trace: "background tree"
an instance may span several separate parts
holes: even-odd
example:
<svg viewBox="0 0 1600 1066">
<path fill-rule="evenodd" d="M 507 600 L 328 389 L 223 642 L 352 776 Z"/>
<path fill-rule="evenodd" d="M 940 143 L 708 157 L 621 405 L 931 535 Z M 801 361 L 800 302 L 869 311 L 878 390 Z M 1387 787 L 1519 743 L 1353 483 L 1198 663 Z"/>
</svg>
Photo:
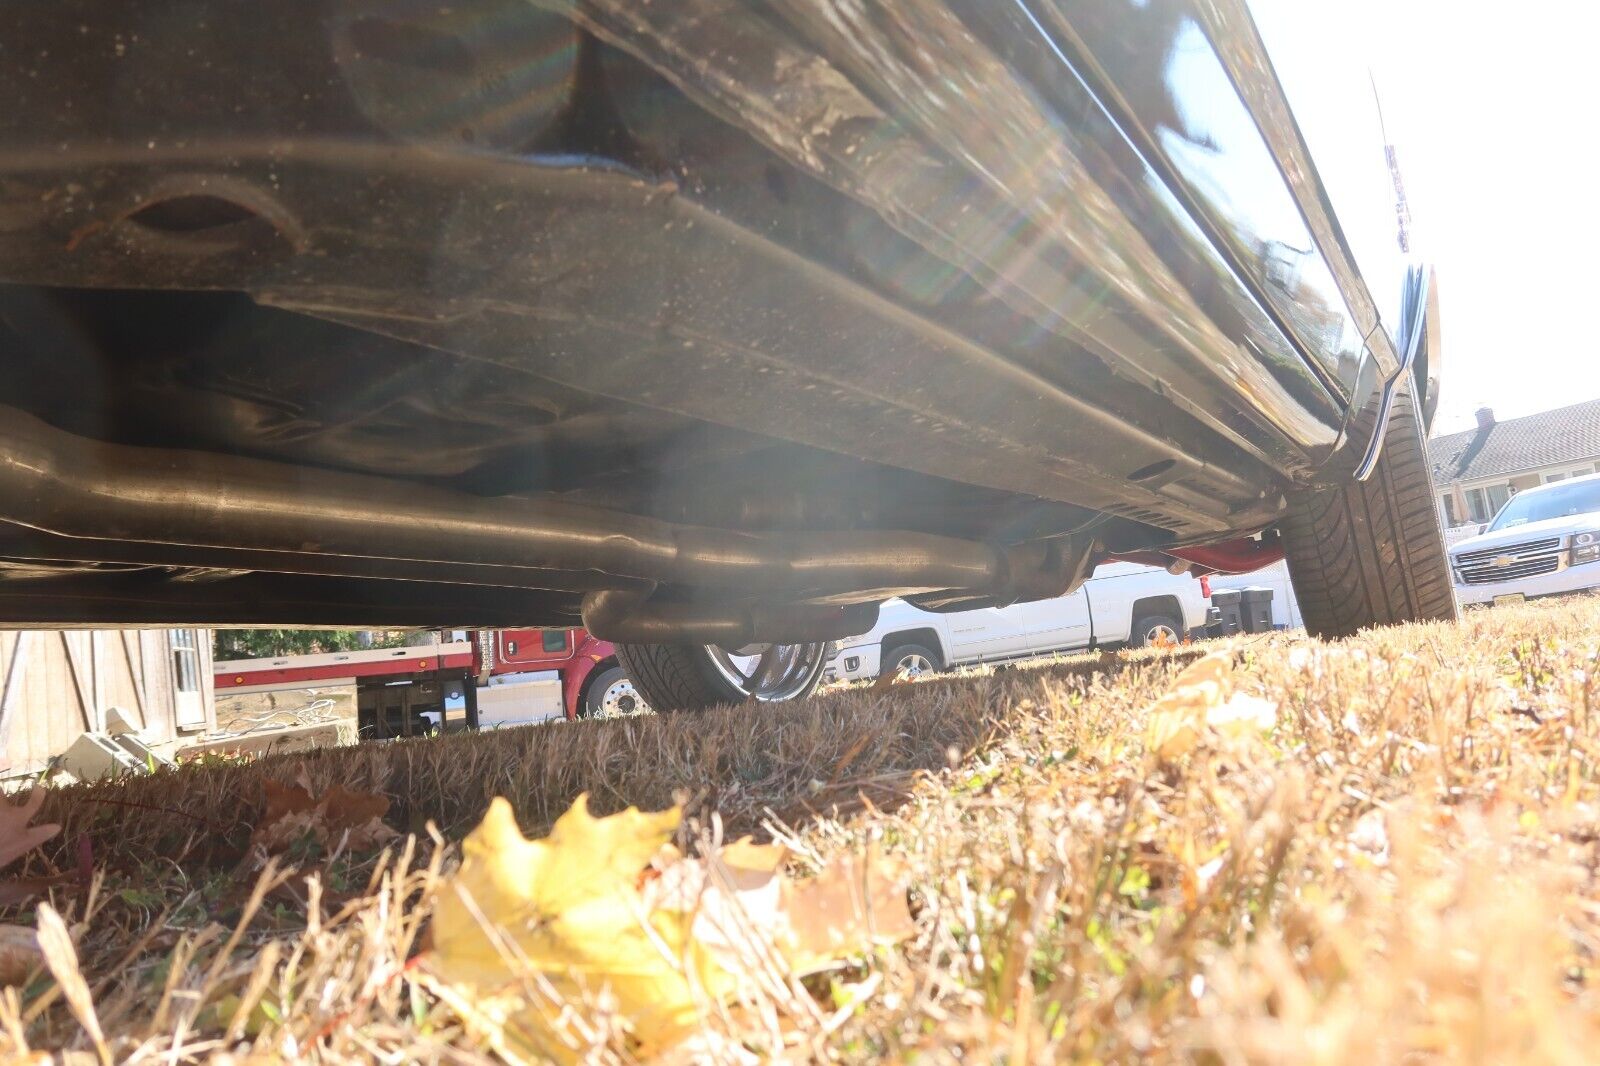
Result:
<svg viewBox="0 0 1600 1066">
<path fill-rule="evenodd" d="M 380 647 L 397 646 L 403 643 L 404 633 L 385 631 L 275 629 L 220 629 L 214 631 L 214 658 L 219 661 L 350 650 L 363 647 Z"/>
</svg>

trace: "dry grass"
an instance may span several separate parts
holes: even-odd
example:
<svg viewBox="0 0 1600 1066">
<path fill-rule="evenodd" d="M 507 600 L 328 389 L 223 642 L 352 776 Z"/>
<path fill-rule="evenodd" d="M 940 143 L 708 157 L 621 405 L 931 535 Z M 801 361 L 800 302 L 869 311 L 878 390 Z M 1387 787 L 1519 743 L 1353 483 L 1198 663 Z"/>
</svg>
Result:
<svg viewBox="0 0 1600 1066">
<path fill-rule="evenodd" d="M 1471 614 L 1462 625 L 1392 629 L 1333 646 L 1278 635 L 1235 643 L 1243 688 L 1279 704 L 1278 726 L 1259 740 L 1208 739 L 1183 761 L 1164 766 L 1142 747 L 1145 712 L 1191 652 L 1092 657 L 1033 670 L 830 695 L 797 707 L 589 723 L 319 752 L 56 792 L 43 815 L 66 826 L 53 851 L 30 860 L 29 875 L 73 869 L 88 848 L 98 880 L 52 889 L 76 954 L 0 999 L 0 1049 L 75 1049 L 136 1062 L 311 1055 L 324 1060 L 471 1061 L 488 1056 L 493 1033 L 472 1005 L 408 965 L 422 945 L 435 881 L 493 794 L 509 796 L 529 831 L 541 830 L 584 789 L 602 810 L 683 802 L 705 831 L 776 833 L 793 844 L 801 867 L 870 842 L 908 863 L 920 930 L 917 939 L 756 1005 L 762 1031 L 728 1033 L 719 1015 L 708 1016 L 708 1055 L 786 1052 L 791 1058 L 1249 1062 L 1584 1061 L 1600 1039 L 1600 1014 L 1591 985 L 1600 926 L 1600 721 L 1595 720 L 1600 602 L 1582 600 Z M 302 875 L 252 871 L 245 849 L 265 778 L 291 778 L 302 766 L 315 787 L 336 783 L 390 794 L 394 825 L 419 834 L 384 856 L 298 854 Z M 627 1059 L 602 1006 L 578 1005 L 594 1022 L 596 1060 Z M 836 1010 L 848 985 L 866 994 L 860 1005 Z"/>
</svg>

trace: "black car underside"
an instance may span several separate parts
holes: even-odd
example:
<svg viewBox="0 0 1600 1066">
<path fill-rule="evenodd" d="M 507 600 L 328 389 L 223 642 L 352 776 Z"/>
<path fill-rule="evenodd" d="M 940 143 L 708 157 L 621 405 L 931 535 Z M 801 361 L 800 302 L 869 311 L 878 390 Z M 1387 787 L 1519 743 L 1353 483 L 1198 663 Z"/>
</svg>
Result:
<svg viewBox="0 0 1600 1066">
<path fill-rule="evenodd" d="M 8 624 L 566 625 L 581 618 L 614 640 L 805 640 L 857 631 L 877 600 L 898 593 L 939 608 L 1059 595 L 1105 556 L 1223 542 L 1273 527 L 1294 487 L 1312 483 L 1341 445 L 1358 359 L 1313 347 L 1178 209 L 1145 182 L 1136 142 L 996 4 L 887 4 L 853 52 L 822 4 L 400 3 L 68 3 L 13 6 L 0 52 L 0 380 L 0 617 Z M 981 146 L 1025 135 L 1027 104 L 1048 117 L 1028 143 L 1061 159 L 1002 174 Z M 942 99 L 927 42 L 943 64 L 983 67 L 1013 92 Z"/>
</svg>

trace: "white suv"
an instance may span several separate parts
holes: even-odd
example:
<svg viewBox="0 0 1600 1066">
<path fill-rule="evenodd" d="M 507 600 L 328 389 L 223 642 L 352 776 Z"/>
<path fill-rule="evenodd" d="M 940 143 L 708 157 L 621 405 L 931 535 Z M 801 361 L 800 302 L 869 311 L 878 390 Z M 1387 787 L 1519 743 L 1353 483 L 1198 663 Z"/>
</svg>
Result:
<svg viewBox="0 0 1600 1066">
<path fill-rule="evenodd" d="M 1458 597 L 1462 605 L 1509 602 L 1600 587 L 1600 546 L 1600 475 L 1588 475 L 1524 491 L 1511 498 L 1481 534 L 1459 542 L 1450 548 L 1451 566 Z"/>
<path fill-rule="evenodd" d="M 1173 575 L 1161 569 L 1126 563 L 1103 564 L 1079 590 L 1058 598 L 1014 605 L 942 614 L 921 610 L 898 598 L 885 603 L 872 631 L 842 640 L 824 675 L 829 679 L 857 680 L 876 677 L 884 663 L 910 676 L 958 665 L 1022 658 L 1093 645 L 1128 644 L 1135 646 L 1183 639 L 1188 631 L 1200 629 L 1211 620 L 1213 610 L 1201 581 L 1189 575 Z"/>
</svg>

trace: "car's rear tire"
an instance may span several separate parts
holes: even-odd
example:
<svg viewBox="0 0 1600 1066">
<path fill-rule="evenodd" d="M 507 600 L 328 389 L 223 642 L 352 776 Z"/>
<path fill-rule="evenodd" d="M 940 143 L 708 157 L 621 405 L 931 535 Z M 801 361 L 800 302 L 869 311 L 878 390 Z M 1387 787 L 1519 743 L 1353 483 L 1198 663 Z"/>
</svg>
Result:
<svg viewBox="0 0 1600 1066">
<path fill-rule="evenodd" d="M 1456 619 L 1457 610 L 1421 425 L 1410 384 L 1397 389 L 1382 451 L 1375 470 L 1366 483 L 1349 478 L 1337 485 L 1301 493 L 1290 500 L 1290 511 L 1283 529 L 1288 566 L 1304 623 L 1310 634 L 1330 638 L 1348 636 L 1368 627 L 1418 621 Z"/>
<path fill-rule="evenodd" d="M 658 712 L 693 711 L 721 704 L 742 703 L 751 700 L 774 702 L 805 698 L 820 684 L 831 648 L 827 642 L 793 645 L 757 645 L 731 650 L 699 645 L 617 644 L 616 655 L 647 704 Z M 758 678 L 741 673 L 741 668 L 758 672 L 770 646 L 778 649 L 768 677 Z"/>
<path fill-rule="evenodd" d="M 1185 636 L 1185 628 L 1182 619 L 1166 613 L 1153 613 L 1135 618 L 1130 629 L 1129 645 L 1136 648 L 1163 645 L 1175 645 L 1181 643 Z"/>
<path fill-rule="evenodd" d="M 886 671 L 893 671 L 898 675 L 902 669 L 908 678 L 921 676 L 925 673 L 936 673 L 944 669 L 942 658 L 938 652 L 919 644 L 911 643 L 898 645 L 881 655 L 879 669 L 880 676 Z"/>
</svg>

